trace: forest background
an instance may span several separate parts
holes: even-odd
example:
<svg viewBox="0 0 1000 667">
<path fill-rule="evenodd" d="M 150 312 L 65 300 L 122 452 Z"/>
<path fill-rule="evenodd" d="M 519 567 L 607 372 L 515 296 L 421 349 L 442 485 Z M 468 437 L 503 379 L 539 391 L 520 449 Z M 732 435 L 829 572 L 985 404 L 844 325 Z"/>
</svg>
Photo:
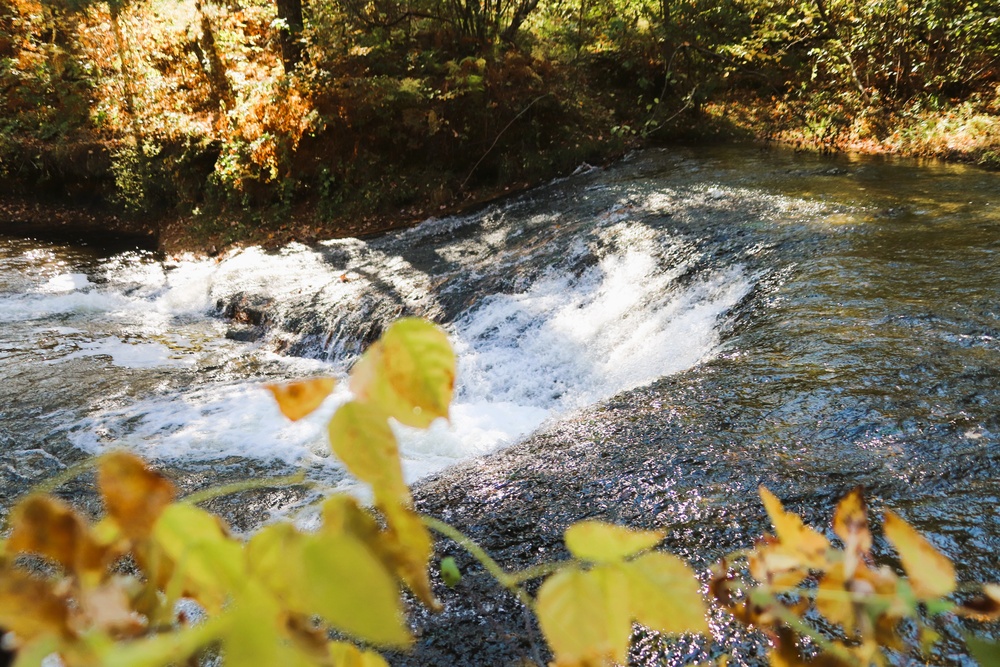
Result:
<svg viewBox="0 0 1000 667">
<path fill-rule="evenodd" d="M 8 221 L 32 224 L 62 222 L 146 232 L 166 248 L 216 248 L 239 241 L 274 243 L 376 232 L 468 205 L 572 171 L 583 163 L 602 163 L 632 148 L 678 141 L 748 138 L 783 141 L 822 150 L 855 150 L 962 159 L 1000 167 L 1000 0 L 110 0 L 0 0 L 0 210 Z"/>
</svg>

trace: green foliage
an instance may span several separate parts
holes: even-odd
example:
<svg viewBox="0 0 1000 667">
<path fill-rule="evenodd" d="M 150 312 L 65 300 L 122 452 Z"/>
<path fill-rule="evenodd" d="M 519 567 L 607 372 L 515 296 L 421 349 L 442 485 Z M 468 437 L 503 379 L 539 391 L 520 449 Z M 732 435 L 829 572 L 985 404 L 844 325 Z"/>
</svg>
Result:
<svg viewBox="0 0 1000 667">
<path fill-rule="evenodd" d="M 350 382 L 357 398 L 339 408 L 329 425 L 331 448 L 355 477 L 372 488 L 377 515 L 342 493 L 324 499 L 319 529 L 306 533 L 287 520 L 263 527 L 245 542 L 231 535 L 222 521 L 191 502 L 251 487 L 254 481 L 177 500 L 175 486 L 131 454 L 117 451 L 97 459 L 98 485 L 107 515 L 94 525 L 55 497 L 36 492 L 21 500 L 11 513 L 11 531 L 0 547 L 0 625 L 11 633 L 4 641 L 17 649 L 17 667 L 37 665 L 54 653 L 68 666 L 163 667 L 217 653 L 232 666 L 323 665 L 343 667 L 385 667 L 381 655 L 354 645 L 402 649 L 412 643 L 400 590 L 404 585 L 432 610 L 440 607 L 430 588 L 429 569 L 433 550 L 428 527 L 455 541 L 535 614 L 558 666 L 597 667 L 626 661 L 634 623 L 663 634 L 709 633 L 706 607 L 695 572 L 679 558 L 653 549 L 664 537 L 662 532 L 636 530 L 592 520 L 575 523 L 564 532 L 570 561 L 538 565 L 524 572 L 506 572 L 476 544 L 447 524 L 416 513 L 402 475 L 397 445 L 388 418 L 420 427 L 447 416 L 454 378 L 454 356 L 443 332 L 427 322 L 408 318 L 393 325 L 355 367 Z M 832 529 L 844 546 L 838 549 L 762 487 L 760 496 L 776 530 L 749 550 L 726 558 L 713 569 L 709 589 L 716 602 L 736 618 L 773 636 L 772 666 L 805 665 L 795 644 L 805 636 L 824 653 L 824 664 L 857 665 L 884 664 L 881 651 L 905 648 L 895 628 L 903 618 L 918 624 L 920 648 L 925 649 L 937 638 L 920 611 L 957 613 L 984 620 L 1000 617 L 1000 585 L 988 585 L 960 604 L 947 599 L 958 587 L 953 565 L 900 517 L 887 510 L 883 532 L 897 551 L 907 579 L 886 566 L 875 567 L 864 499 L 856 489 L 836 509 Z M 285 416 L 297 420 L 315 409 L 333 390 L 333 380 L 322 378 L 269 386 Z M 812 609 L 843 630 L 842 636 L 831 638 L 808 625 Z M 197 602 L 207 616 L 195 624 L 174 610 L 182 597 Z M 998 646 L 970 637 L 969 648 L 984 664 L 992 664 Z M 448 586 L 459 586 L 462 577 L 452 558 L 441 561 L 442 578 Z M 52 567 L 26 570 L 21 554 L 35 554 Z M 533 599 L 523 587 L 532 579 L 544 579 Z M 118 564 L 127 556 L 133 566 L 124 571 Z M 331 631 L 352 641 L 330 640 Z"/>
</svg>

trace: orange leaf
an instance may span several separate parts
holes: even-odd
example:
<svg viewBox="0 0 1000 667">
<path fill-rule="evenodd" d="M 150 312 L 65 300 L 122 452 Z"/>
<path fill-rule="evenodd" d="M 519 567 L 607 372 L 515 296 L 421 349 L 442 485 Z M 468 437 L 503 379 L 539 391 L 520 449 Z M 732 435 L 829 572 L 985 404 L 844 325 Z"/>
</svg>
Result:
<svg viewBox="0 0 1000 667">
<path fill-rule="evenodd" d="M 39 636 L 47 634 L 69 635 L 68 612 L 65 600 L 54 594 L 49 583 L 33 577 L 23 571 L 8 567 L 3 562 L 0 566 L 0 626 L 14 633 L 21 641 L 26 643 Z"/>
<path fill-rule="evenodd" d="M 118 525 L 126 536 L 138 540 L 143 539 L 151 533 L 153 526 L 165 507 L 172 502 L 176 494 L 175 486 L 161 475 L 149 469 L 140 458 L 125 452 L 115 452 L 102 457 L 98 471 L 98 485 L 109 515 Z"/>
<path fill-rule="evenodd" d="M 290 420 L 295 421 L 305 417 L 319 407 L 332 391 L 337 382 L 332 378 L 316 378 L 284 384 L 270 384 L 264 385 L 274 396 L 282 413 Z"/>
<path fill-rule="evenodd" d="M 904 569 L 917 596 L 921 598 L 937 598 L 947 596 L 955 590 L 957 584 L 955 570 L 950 560 L 938 551 L 921 535 L 901 518 L 890 510 L 885 510 L 884 529 L 886 536 L 898 552 Z"/>
<path fill-rule="evenodd" d="M 12 532 L 7 542 L 8 553 L 24 552 L 37 554 L 51 559 L 65 567 L 69 571 L 79 574 L 103 569 L 106 562 L 106 549 L 95 541 L 89 531 L 86 522 L 69 506 L 49 496 L 32 495 L 17 505 L 11 515 Z"/>
</svg>

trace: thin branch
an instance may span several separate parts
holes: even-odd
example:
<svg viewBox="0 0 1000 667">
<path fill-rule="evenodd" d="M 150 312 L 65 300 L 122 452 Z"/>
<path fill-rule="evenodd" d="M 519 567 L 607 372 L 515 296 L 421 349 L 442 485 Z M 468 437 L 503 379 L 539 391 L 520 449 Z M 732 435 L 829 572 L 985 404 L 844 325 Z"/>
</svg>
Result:
<svg viewBox="0 0 1000 667">
<path fill-rule="evenodd" d="M 542 99 L 553 93 L 544 93 L 534 99 L 523 109 L 499 132 L 491 145 L 473 167 L 468 174 L 459 187 L 461 191 L 465 186 L 477 168 L 496 146 L 501 136 L 525 113 L 536 103 Z"/>
</svg>

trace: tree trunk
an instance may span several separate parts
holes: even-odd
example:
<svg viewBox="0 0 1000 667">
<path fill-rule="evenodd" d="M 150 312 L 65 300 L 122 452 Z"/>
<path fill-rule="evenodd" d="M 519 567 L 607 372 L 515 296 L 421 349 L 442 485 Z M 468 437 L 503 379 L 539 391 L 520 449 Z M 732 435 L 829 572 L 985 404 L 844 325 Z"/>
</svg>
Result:
<svg viewBox="0 0 1000 667">
<path fill-rule="evenodd" d="M 276 0 L 277 8 L 277 16 L 283 24 L 280 28 L 279 40 L 283 67 L 286 73 L 291 73 L 295 67 L 304 57 L 301 40 L 301 35 L 304 25 L 302 0 Z"/>
<path fill-rule="evenodd" d="M 124 100 L 125 109 L 131 120 L 134 140 L 137 148 L 142 149 L 142 131 L 136 111 L 135 95 L 135 84 L 131 64 L 131 60 L 120 24 L 121 5 L 113 0 L 109 4 L 111 26 L 119 57 L 121 73 L 123 78 Z"/>
</svg>

